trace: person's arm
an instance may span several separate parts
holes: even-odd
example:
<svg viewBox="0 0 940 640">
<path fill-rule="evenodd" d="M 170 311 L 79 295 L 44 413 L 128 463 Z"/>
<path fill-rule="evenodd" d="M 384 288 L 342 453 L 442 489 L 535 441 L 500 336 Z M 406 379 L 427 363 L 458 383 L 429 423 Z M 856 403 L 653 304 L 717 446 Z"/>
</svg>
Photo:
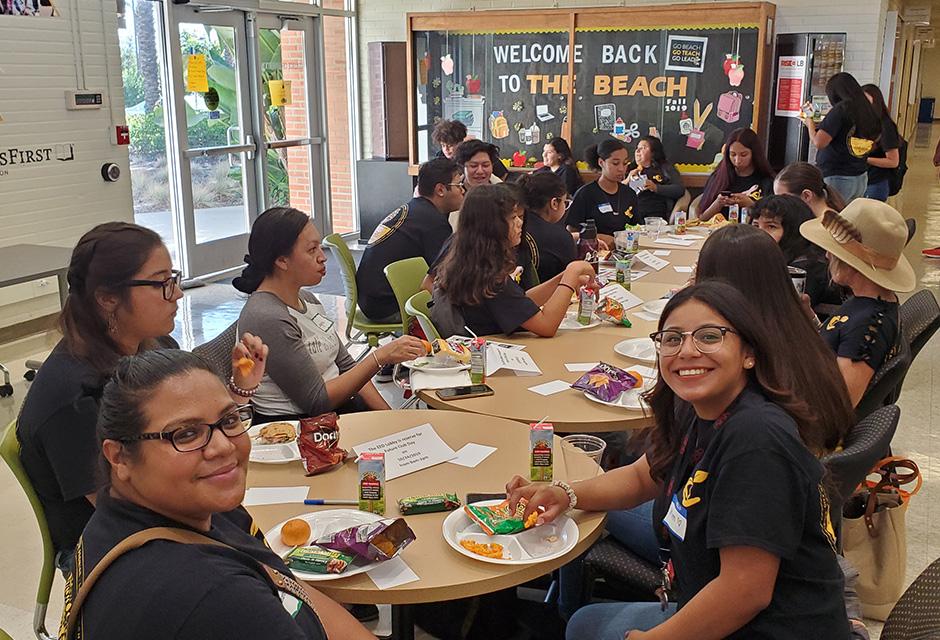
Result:
<svg viewBox="0 0 940 640">
<path fill-rule="evenodd" d="M 664 165 L 660 169 L 666 179 L 666 184 L 660 184 L 650 181 L 656 187 L 651 189 L 657 194 L 674 202 L 682 198 L 685 193 L 685 187 L 678 171 L 670 165 Z"/>
<path fill-rule="evenodd" d="M 823 120 L 818 130 L 812 115 L 808 115 L 803 111 L 801 111 L 801 119 L 806 127 L 809 139 L 818 150 L 828 147 L 834 137 L 829 131 L 837 131 L 842 120 L 836 121 L 839 113 L 835 108 L 832 108 Z"/>
<path fill-rule="evenodd" d="M 837 357 L 837 363 L 845 381 L 853 407 L 857 406 L 864 394 L 874 374 L 874 370 L 865 361 L 854 361 L 847 357 Z"/>
<path fill-rule="evenodd" d="M 539 305 L 538 299 L 544 299 L 540 310 L 521 325 L 524 329 L 543 337 L 550 337 L 554 336 L 570 305 L 572 292 L 577 292 L 578 288 L 589 280 L 593 273 L 593 268 L 585 261 L 576 261 L 569 264 L 563 273 L 549 281 L 531 289 L 532 295 L 527 292 L 527 296 Z"/>
<path fill-rule="evenodd" d="M 96 472 L 98 456 L 98 447 L 95 430 L 98 410 L 98 404 L 91 396 L 84 396 L 77 400 L 69 403 L 51 415 L 37 431 L 36 436 L 40 442 L 47 462 L 59 488 L 63 500 L 67 502 L 84 496 L 94 507 L 96 500 L 96 491 L 98 487 Z"/>
<path fill-rule="evenodd" d="M 867 163 L 871 166 L 888 169 L 893 169 L 898 167 L 900 159 L 899 150 L 896 148 L 885 151 L 885 158 L 880 158 L 868 156 Z"/>
<path fill-rule="evenodd" d="M 730 204 L 730 199 L 719 194 L 715 198 L 713 201 L 704 211 L 700 212 L 699 217 L 702 221 L 707 221 L 722 211 L 724 207 Z"/>
</svg>

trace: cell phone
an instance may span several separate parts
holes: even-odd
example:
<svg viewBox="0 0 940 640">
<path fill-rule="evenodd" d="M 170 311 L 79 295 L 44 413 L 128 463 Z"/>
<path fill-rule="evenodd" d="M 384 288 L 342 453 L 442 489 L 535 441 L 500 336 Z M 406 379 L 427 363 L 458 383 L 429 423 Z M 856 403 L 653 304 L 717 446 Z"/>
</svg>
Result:
<svg viewBox="0 0 940 640">
<path fill-rule="evenodd" d="M 465 386 L 441 389 L 436 391 L 436 395 L 443 400 L 449 400 L 488 396 L 493 395 L 494 391 L 488 386 L 484 384 Z"/>
<path fill-rule="evenodd" d="M 719 195 L 725 197 L 727 197 L 731 196 L 732 191 L 720 191 Z"/>
<path fill-rule="evenodd" d="M 494 500 L 503 500 L 507 497 L 505 493 L 468 493 L 466 496 L 466 504 L 472 504 L 485 501 Z"/>
</svg>

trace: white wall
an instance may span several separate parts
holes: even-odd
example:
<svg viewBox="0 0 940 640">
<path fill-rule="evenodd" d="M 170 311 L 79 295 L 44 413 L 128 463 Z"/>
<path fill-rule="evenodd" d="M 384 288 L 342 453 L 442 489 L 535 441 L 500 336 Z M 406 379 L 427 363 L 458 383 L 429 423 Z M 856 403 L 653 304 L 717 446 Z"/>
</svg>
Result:
<svg viewBox="0 0 940 640">
<path fill-rule="evenodd" d="M 855 75 L 862 84 L 876 80 L 880 67 L 882 37 L 887 0 L 777 0 L 777 33 L 808 32 L 847 32 L 846 71 Z M 373 41 L 406 41 L 405 14 L 409 12 L 502 9 L 542 7 L 605 6 L 612 2 L 592 2 L 585 0 L 561 0 L 556 3 L 545 0 L 358 0 L 361 103 L 368 106 L 369 85 L 367 44 Z M 371 157 L 370 141 L 371 115 L 366 108 L 362 114 L 364 157 Z M 625 0 L 627 5 L 652 4 L 672 4 L 677 0 Z"/>
<path fill-rule="evenodd" d="M 0 154 L 11 148 L 32 149 L 70 143 L 74 145 L 74 160 L 0 166 L 0 246 L 21 243 L 72 246 L 86 230 L 98 223 L 111 220 L 133 220 L 127 148 L 111 145 L 112 109 L 116 123 L 123 123 L 123 98 L 115 0 L 57 0 L 60 16 L 51 18 L 0 16 L 0 139 Z M 12 306 L 8 303 L 24 296 L 24 291 L 0 289 L 0 327 L 58 310 L 54 278 L 49 296 Z M 66 111 L 65 91 L 81 88 L 83 63 L 86 88 L 105 92 L 106 104 L 100 110 Z M 115 162 L 121 167 L 123 176 L 117 183 L 105 183 L 99 174 L 102 163 Z"/>
</svg>

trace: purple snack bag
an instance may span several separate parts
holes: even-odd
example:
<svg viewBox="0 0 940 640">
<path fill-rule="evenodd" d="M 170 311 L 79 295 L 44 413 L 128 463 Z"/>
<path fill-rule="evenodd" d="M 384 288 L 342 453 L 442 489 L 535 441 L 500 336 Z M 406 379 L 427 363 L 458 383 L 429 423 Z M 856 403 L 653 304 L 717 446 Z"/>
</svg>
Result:
<svg viewBox="0 0 940 640">
<path fill-rule="evenodd" d="M 319 538 L 313 543 L 328 549 L 350 553 L 368 560 L 388 560 L 396 555 L 416 538 L 414 533 L 402 518 L 382 520 L 367 524 L 354 526 Z"/>
<path fill-rule="evenodd" d="M 642 378 L 620 368 L 602 362 L 580 377 L 571 387 L 587 392 L 605 402 L 613 402 L 624 392 L 632 389 L 642 384 Z"/>
</svg>

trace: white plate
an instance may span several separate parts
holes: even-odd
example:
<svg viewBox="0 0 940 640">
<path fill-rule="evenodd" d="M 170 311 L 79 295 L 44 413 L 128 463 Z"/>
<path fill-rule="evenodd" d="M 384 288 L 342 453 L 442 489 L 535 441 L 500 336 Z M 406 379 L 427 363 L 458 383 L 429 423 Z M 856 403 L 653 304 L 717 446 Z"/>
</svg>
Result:
<svg viewBox="0 0 940 640">
<path fill-rule="evenodd" d="M 306 521 L 312 529 L 311 541 L 326 535 L 351 527 L 383 520 L 383 516 L 351 509 L 334 509 L 302 514 L 294 517 Z M 310 581 L 324 581 L 340 579 L 365 572 L 376 566 L 379 562 L 369 562 L 357 557 L 342 574 L 319 574 L 292 569 L 293 574 L 300 579 Z M 280 529 L 288 520 L 284 520 L 265 533 L 265 537 L 272 551 L 283 558 L 292 548 L 283 544 L 280 538 Z"/>
<path fill-rule="evenodd" d="M 642 310 L 652 314 L 660 315 L 664 309 L 669 300 L 667 299 L 658 299 L 646 303 L 641 306 Z"/>
<path fill-rule="evenodd" d="M 296 439 L 292 442 L 276 444 L 263 444 L 257 438 L 260 431 L 267 424 L 260 424 L 251 426 L 248 432 L 251 442 L 250 462 L 255 462 L 267 464 L 284 464 L 301 460 L 298 444 Z M 293 425 L 299 438 L 300 430 L 299 421 L 286 420 L 285 422 Z"/>
<path fill-rule="evenodd" d="M 569 311 L 559 325 L 559 330 L 578 330 L 590 328 L 597 326 L 601 324 L 601 320 L 595 316 L 592 315 L 590 324 L 583 325 L 577 321 L 577 311 Z"/>
<path fill-rule="evenodd" d="M 650 363 L 656 363 L 656 354 L 655 347 L 652 340 L 648 337 L 625 340 L 615 345 L 614 349 L 616 353 L 631 358 Z"/>
<path fill-rule="evenodd" d="M 443 364 L 439 363 L 431 356 L 422 356 L 411 360 L 400 363 L 405 367 L 415 370 L 425 371 L 448 372 L 453 372 L 466 370 L 470 368 L 470 364 Z"/>
<path fill-rule="evenodd" d="M 592 401 L 610 406 L 634 410 L 640 410 L 649 409 L 649 405 L 642 401 L 640 394 L 654 386 L 656 382 L 656 378 L 648 378 L 644 377 L 644 384 L 641 388 L 636 388 L 623 392 L 616 401 L 612 402 L 604 401 L 586 391 L 583 392 L 585 397 Z"/>
<path fill-rule="evenodd" d="M 560 516 L 552 523 L 536 527 L 514 535 L 498 535 L 490 536 L 484 533 L 480 527 L 469 518 L 462 508 L 450 513 L 443 523 L 442 528 L 443 537 L 448 544 L 459 553 L 473 559 L 494 564 L 515 565 L 533 564 L 557 558 L 571 551 L 579 541 L 579 531 L 577 525 L 572 519 L 564 515 Z M 472 553 L 460 545 L 459 541 L 467 538 L 480 543 L 497 543 L 503 545 L 504 555 L 503 559 L 491 558 Z M 490 500 L 474 503 L 480 505 L 500 504 L 501 500 Z M 551 543 L 546 540 L 550 536 L 557 536 L 557 540 Z"/>
</svg>

